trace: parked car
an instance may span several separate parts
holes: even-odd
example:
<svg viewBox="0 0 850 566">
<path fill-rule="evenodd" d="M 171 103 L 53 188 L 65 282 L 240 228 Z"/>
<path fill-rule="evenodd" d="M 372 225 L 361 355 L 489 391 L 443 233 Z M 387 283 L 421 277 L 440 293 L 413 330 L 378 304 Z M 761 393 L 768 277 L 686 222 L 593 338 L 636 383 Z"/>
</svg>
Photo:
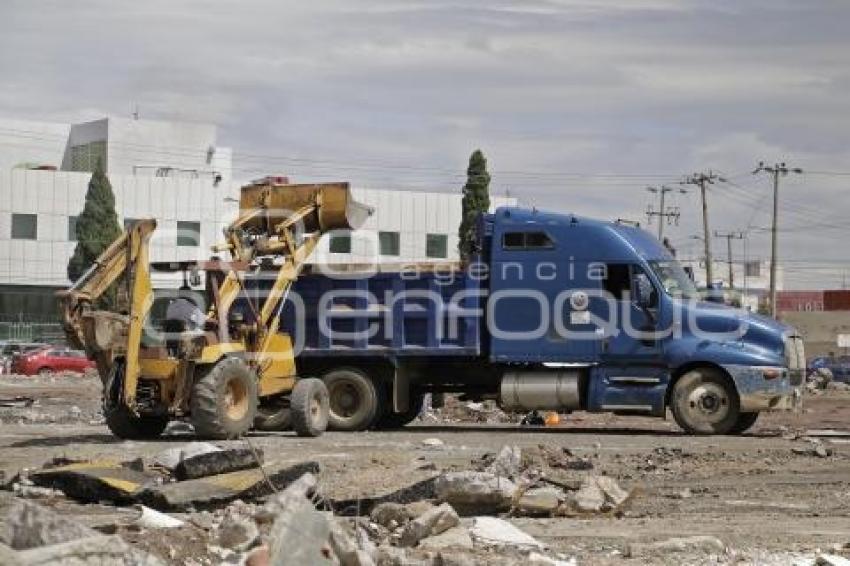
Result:
<svg viewBox="0 0 850 566">
<path fill-rule="evenodd" d="M 95 367 L 95 363 L 87 359 L 84 351 L 55 347 L 45 347 L 40 349 L 27 352 L 17 355 L 12 362 L 12 372 L 25 375 L 46 374 L 62 371 L 84 372 Z"/>
<path fill-rule="evenodd" d="M 807 365 L 807 375 L 812 375 L 817 369 L 828 369 L 832 374 L 833 381 L 850 383 L 850 356 L 828 356 L 821 356 L 810 359 Z"/>
<path fill-rule="evenodd" d="M 7 340 L 0 342 L 0 373 L 9 373 L 11 370 L 12 363 L 15 356 L 28 352 L 44 348 L 48 346 L 47 344 L 35 342 L 23 342 L 15 340 Z"/>
</svg>

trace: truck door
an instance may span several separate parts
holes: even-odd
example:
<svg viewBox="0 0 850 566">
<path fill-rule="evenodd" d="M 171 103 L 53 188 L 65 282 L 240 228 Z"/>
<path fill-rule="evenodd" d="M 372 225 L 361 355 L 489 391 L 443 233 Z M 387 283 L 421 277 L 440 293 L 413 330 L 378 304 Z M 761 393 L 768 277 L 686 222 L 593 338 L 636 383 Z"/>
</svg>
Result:
<svg viewBox="0 0 850 566">
<path fill-rule="evenodd" d="M 617 311 L 612 325 L 612 331 L 602 336 L 602 342 L 600 346 L 600 360 L 606 364 L 634 366 L 661 366 L 661 341 L 650 335 L 657 329 L 659 317 L 659 301 L 658 290 L 652 287 L 652 295 L 654 299 L 649 308 L 640 307 L 635 299 L 637 295 L 637 286 L 641 280 L 653 286 L 651 280 L 640 265 L 629 263 L 608 263 L 604 287 Z"/>
</svg>

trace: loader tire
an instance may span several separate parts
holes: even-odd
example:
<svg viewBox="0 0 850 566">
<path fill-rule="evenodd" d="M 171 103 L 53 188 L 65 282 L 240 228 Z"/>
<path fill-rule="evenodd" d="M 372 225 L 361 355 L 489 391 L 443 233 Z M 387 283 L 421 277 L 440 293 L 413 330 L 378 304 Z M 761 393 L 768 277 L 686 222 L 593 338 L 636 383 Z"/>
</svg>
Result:
<svg viewBox="0 0 850 566">
<path fill-rule="evenodd" d="M 111 432 L 118 438 L 128 440 L 135 440 L 156 439 L 163 433 L 169 421 L 167 417 L 137 416 L 133 415 L 124 405 L 110 408 L 105 411 L 105 421 Z"/>
<path fill-rule="evenodd" d="M 688 372 L 676 381 L 671 396 L 670 403 L 673 415 L 678 425 L 687 433 L 698 435 L 723 435 L 732 432 L 741 415 L 739 408 L 739 399 L 736 389 L 729 379 L 714 368 L 697 368 Z"/>
<path fill-rule="evenodd" d="M 191 421 L 198 437 L 217 440 L 237 438 L 247 432 L 254 423 L 258 402 L 258 387 L 256 375 L 240 358 L 226 357 L 217 362 L 209 370 L 197 377 L 194 384 L 190 403 Z"/>
<path fill-rule="evenodd" d="M 290 397 L 290 418 L 292 427 L 298 436 L 305 437 L 318 437 L 328 428 L 329 414 L 329 398 L 328 391 L 323 381 L 315 378 L 307 378 L 296 381 Z"/>
<path fill-rule="evenodd" d="M 271 432 L 288 430 L 292 428 L 291 415 L 291 409 L 287 406 L 282 406 L 278 404 L 258 407 L 257 414 L 254 423 L 254 429 L 262 431 L 269 431 Z"/>
<path fill-rule="evenodd" d="M 331 371 L 324 375 L 322 379 L 327 387 L 330 401 L 329 429 L 340 431 L 361 431 L 370 428 L 378 417 L 379 405 L 379 393 L 371 378 L 360 370 L 353 368 L 339 368 Z"/>
</svg>

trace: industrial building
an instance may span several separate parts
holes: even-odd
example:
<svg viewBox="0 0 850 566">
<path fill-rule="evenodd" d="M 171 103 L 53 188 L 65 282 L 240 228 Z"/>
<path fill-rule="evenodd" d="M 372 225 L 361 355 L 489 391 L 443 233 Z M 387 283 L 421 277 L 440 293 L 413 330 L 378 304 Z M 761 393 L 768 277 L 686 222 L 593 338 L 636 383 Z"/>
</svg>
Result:
<svg viewBox="0 0 850 566">
<path fill-rule="evenodd" d="M 233 179 L 231 149 L 217 146 L 216 126 L 118 118 L 106 118 L 82 124 L 61 124 L 0 120 L 0 339 L 9 335 L 9 328 L 38 324 L 55 324 L 57 316 L 53 293 L 69 284 L 65 269 L 75 246 L 75 220 L 82 210 L 91 171 L 100 160 L 112 184 L 119 222 L 152 217 L 158 220 L 158 228 L 151 241 L 151 260 L 162 261 L 209 258 L 211 245 L 221 240 L 221 230 L 237 215 L 239 188 L 251 179 Z M 430 261 L 456 261 L 461 205 L 460 190 L 450 193 L 353 188 L 354 198 L 375 208 L 365 226 L 356 232 L 332 234 L 322 240 L 311 261 L 326 263 L 398 263 Z M 172 286 L 173 276 L 154 276 L 154 285 Z M 492 207 L 515 203 L 513 198 L 492 197 Z"/>
</svg>

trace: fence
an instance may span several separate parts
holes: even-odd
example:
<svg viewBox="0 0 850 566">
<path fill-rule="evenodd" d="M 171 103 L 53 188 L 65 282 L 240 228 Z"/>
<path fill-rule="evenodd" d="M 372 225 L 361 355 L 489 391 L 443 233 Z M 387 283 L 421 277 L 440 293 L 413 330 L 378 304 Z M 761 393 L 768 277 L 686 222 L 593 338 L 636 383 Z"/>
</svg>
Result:
<svg viewBox="0 0 850 566">
<path fill-rule="evenodd" d="M 57 344 L 64 343 L 65 337 L 60 324 L 53 322 L 4 322 L 0 321 L 0 340 L 12 340 L 24 342 L 44 342 Z"/>
</svg>

